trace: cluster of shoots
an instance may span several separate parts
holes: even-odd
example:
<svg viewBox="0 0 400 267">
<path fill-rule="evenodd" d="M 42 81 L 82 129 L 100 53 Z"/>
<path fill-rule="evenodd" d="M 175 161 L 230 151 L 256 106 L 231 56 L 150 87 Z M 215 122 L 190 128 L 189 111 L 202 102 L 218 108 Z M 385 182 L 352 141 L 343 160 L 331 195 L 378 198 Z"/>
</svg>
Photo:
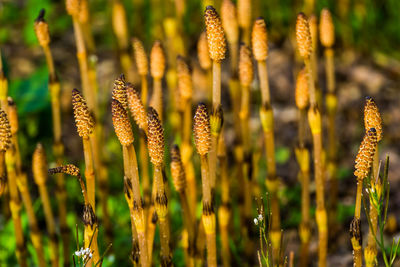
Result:
<svg viewBox="0 0 400 267">
<path fill-rule="evenodd" d="M 48 164 L 54 168 L 48 169 L 45 146 L 38 143 L 32 157 L 32 180 L 38 189 L 48 235 L 50 252 L 45 254 L 43 235 L 29 190 L 31 186 L 24 170 L 18 140 L 18 116 L 15 102 L 7 98 L 8 86 L 0 64 L 0 197 L 7 199 L 15 234 L 17 262 L 21 266 L 28 266 L 27 242 L 20 213 L 23 206 L 28 218 L 30 237 L 39 266 L 58 265 L 101 266 L 110 246 L 114 231 L 108 205 L 109 194 L 104 131 L 108 126 L 106 113 L 110 113 L 115 135 L 121 147 L 122 160 L 118 164 L 120 170 L 118 183 L 123 191 L 130 217 L 131 253 L 125 258 L 136 266 L 171 266 L 178 263 L 174 257 L 176 247 L 181 246 L 184 252 L 185 266 L 227 266 L 241 265 L 245 262 L 262 266 L 284 266 L 287 262 L 281 219 L 281 190 L 283 183 L 275 155 L 275 138 L 281 130 L 274 127 L 274 95 L 270 87 L 267 62 L 269 54 L 267 21 L 260 17 L 253 19 L 251 0 L 222 0 L 220 16 L 214 6 L 206 6 L 204 13 L 205 31 L 200 34 L 197 44 L 197 59 L 209 92 L 201 101 L 194 96 L 197 90 L 192 79 L 195 67 L 183 44 L 177 49 L 170 41 L 183 42 L 178 23 L 183 20 L 185 1 L 176 1 L 176 18 L 166 18 L 164 22 L 167 39 L 154 40 L 149 52 L 138 37 L 130 39 L 127 15 L 122 1 L 112 1 L 112 25 L 118 49 L 122 74 L 115 79 L 107 94 L 99 94 L 96 74 L 95 43 L 91 32 L 89 2 L 85 0 L 66 0 L 65 7 L 73 23 L 82 92 L 71 88 L 73 113 L 77 134 L 81 139 L 84 162 L 82 170 L 74 165 L 65 163 L 61 124 L 60 97 L 61 85 L 58 79 L 52 53 L 49 26 L 45 19 L 45 11 L 41 10 L 34 24 L 34 30 L 45 57 L 49 72 L 49 87 L 51 99 L 54 162 Z M 312 257 L 318 258 L 318 267 L 327 266 L 329 234 L 337 205 L 339 149 L 336 133 L 337 102 L 334 60 L 335 30 L 331 12 L 323 8 L 319 18 L 299 13 L 294 27 L 298 54 L 303 64 L 296 75 L 293 98 L 298 111 L 298 138 L 294 148 L 301 187 L 301 221 L 298 234 L 301 245 L 298 253 L 290 252 L 290 263 L 298 254 L 299 266 L 310 266 Z M 400 243 L 394 241 L 388 254 L 383 237 L 389 201 L 388 157 L 382 174 L 380 167 L 378 144 L 382 139 L 382 120 L 376 102 L 367 96 L 364 112 L 365 134 L 356 157 L 354 174 L 357 184 L 354 218 L 349 226 L 355 266 L 376 266 L 379 248 L 386 266 L 392 266 Z M 69 252 L 71 236 L 67 223 L 67 196 L 64 175 L 76 176 L 83 196 L 83 210 L 84 238 L 82 247 L 76 230 L 76 252 Z M 172 224 L 170 204 L 175 200 L 169 180 L 177 193 L 183 220 L 181 229 Z M 318 77 L 318 38 L 323 49 L 326 78 L 324 103 Z M 361 215 L 363 201 L 368 224 L 368 243 L 362 244 Z M 223 62 L 229 54 L 229 81 L 223 81 Z M 109 246 L 101 253 L 100 233 L 103 229 Z M 312 204 L 311 185 L 315 185 L 315 221 L 311 216 Z M 313 231 L 318 233 L 315 256 L 310 249 Z M 244 248 L 241 255 L 231 255 L 233 242 Z M 51 192 L 48 174 L 56 180 L 55 200 Z M 266 174 L 261 178 L 259 167 L 262 151 Z M 228 86 L 232 111 L 223 97 Z M 108 109 L 102 110 L 99 100 L 111 94 L 106 100 Z M 260 133 L 255 133 L 253 120 L 260 126 Z M 237 226 L 233 216 L 238 216 L 239 234 L 235 234 Z M 52 206 L 52 201 L 57 201 L 57 213 Z M 327 141 L 322 138 L 326 129 Z M 327 130 L 323 121 L 326 117 Z"/>
</svg>

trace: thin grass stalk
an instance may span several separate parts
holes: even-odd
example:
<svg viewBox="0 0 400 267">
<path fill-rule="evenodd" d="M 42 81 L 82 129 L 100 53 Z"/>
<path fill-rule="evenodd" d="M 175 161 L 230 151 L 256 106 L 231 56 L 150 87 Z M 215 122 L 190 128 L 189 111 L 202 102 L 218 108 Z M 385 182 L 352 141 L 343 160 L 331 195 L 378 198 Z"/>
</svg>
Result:
<svg viewBox="0 0 400 267">
<path fill-rule="evenodd" d="M 28 183 L 26 175 L 24 174 L 17 175 L 16 170 L 9 170 L 8 173 L 8 179 L 16 179 L 17 181 L 19 192 L 21 193 L 21 197 L 27 213 L 30 231 L 30 237 L 38 258 L 38 266 L 46 266 L 46 264 L 43 247 L 42 236 L 41 232 L 40 232 L 35 213 L 33 207 L 32 200 L 29 193 L 28 187 Z M 55 236 L 50 236 L 50 242 L 51 252 L 50 256 L 52 264 L 52 266 L 59 266 L 58 250 L 57 241 L 56 243 L 57 237 Z"/>
<path fill-rule="evenodd" d="M 221 250 L 223 266 L 226 267 L 230 266 L 230 260 L 229 233 L 229 226 L 231 213 L 230 206 L 230 185 L 228 169 L 228 163 L 226 155 L 226 147 L 223 134 L 221 133 L 218 148 L 218 157 L 220 162 L 221 172 L 221 200 L 222 204 L 218 211 L 218 219 L 221 238 Z"/>
<path fill-rule="evenodd" d="M 31 238 L 32 242 L 37 254 L 38 258 L 38 262 L 40 266 L 45 266 L 45 260 L 42 241 L 41 233 L 39 229 L 35 213 L 33 207 L 31 197 L 29 193 L 28 184 L 26 175 L 22 173 L 21 168 L 21 160 L 19 152 L 18 135 L 18 119 L 16 106 L 12 99 L 9 96 L 8 101 L 8 112 L 10 120 L 11 138 L 12 147 L 7 151 L 10 151 L 6 153 L 7 171 L 9 175 L 9 179 L 16 179 L 18 188 L 21 194 L 21 197 L 28 215 L 29 226 L 31 231 Z M 52 256 L 52 260 L 53 266 L 58 266 L 58 247 Z"/>
<path fill-rule="evenodd" d="M 37 185 L 39 189 L 40 198 L 42 202 L 44 211 L 47 229 L 49 233 L 50 237 L 50 244 L 51 250 L 50 257 L 52 262 L 52 266 L 58 266 L 59 261 L 58 254 L 58 245 L 55 219 L 53 213 L 46 183 L 47 177 L 47 170 L 45 154 L 42 144 L 38 144 L 34 153 L 32 163 L 32 169 L 34 177 L 34 180 Z"/>
</svg>

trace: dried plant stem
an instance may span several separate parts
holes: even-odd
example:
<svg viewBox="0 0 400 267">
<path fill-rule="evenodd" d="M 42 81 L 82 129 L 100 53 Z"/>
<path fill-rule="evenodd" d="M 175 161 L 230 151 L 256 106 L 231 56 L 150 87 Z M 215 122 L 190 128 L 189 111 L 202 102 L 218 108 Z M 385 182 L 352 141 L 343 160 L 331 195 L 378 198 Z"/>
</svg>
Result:
<svg viewBox="0 0 400 267">
<path fill-rule="evenodd" d="M 51 98 L 53 133 L 54 138 L 53 147 L 53 153 L 56 159 L 57 166 L 63 165 L 63 155 L 64 147 L 61 138 L 62 134 L 60 100 L 60 84 L 55 73 L 54 62 L 49 45 L 43 47 L 50 76 L 49 83 L 49 89 Z M 66 206 L 67 208 L 66 201 L 65 182 L 64 175 L 60 173 L 56 175 L 57 189 L 55 193 L 57 198 L 58 208 L 58 214 L 59 218 L 61 235 L 63 246 L 63 255 L 65 266 L 69 265 L 69 260 L 70 256 L 69 249 L 69 231 L 66 220 L 67 213 Z"/>
<path fill-rule="evenodd" d="M 43 249 L 42 236 L 40 231 L 38 225 L 32 202 L 27 185 L 27 179 L 25 175 L 21 174 L 18 177 L 15 171 L 9 171 L 9 179 L 17 179 L 18 188 L 21 194 L 21 197 L 25 207 L 28 217 L 30 231 L 31 240 L 36 252 L 38 258 L 38 262 L 39 266 L 46 266 L 46 263 Z M 58 248 L 56 240 L 57 240 L 56 236 L 51 236 L 50 239 L 51 254 L 50 254 L 52 266 L 58 266 Z"/>
<path fill-rule="evenodd" d="M 141 99 L 144 106 L 146 107 L 148 102 L 148 86 L 147 75 L 141 75 Z"/>
<path fill-rule="evenodd" d="M 93 156 L 92 145 L 90 139 L 91 138 L 83 138 L 83 145 L 85 164 L 85 173 L 87 192 L 89 200 L 89 203 L 92 207 L 94 211 L 95 209 L 95 176 L 93 162 Z"/>
<path fill-rule="evenodd" d="M 377 255 L 377 248 L 376 244 L 375 235 L 377 234 L 378 222 L 378 214 L 377 210 L 374 205 L 370 202 L 369 218 L 370 218 L 372 229 L 370 228 L 368 233 L 368 237 L 367 246 L 365 250 L 364 249 L 364 253 L 369 253 L 372 255 L 369 255 L 369 259 L 375 259 Z M 372 169 L 373 171 L 373 176 L 371 179 L 371 183 L 375 186 L 379 186 L 380 183 L 378 175 L 379 175 L 379 159 L 378 144 L 375 149 L 375 151 Z M 374 266 L 374 261 L 369 261 L 365 255 L 365 262 L 367 267 L 371 267 Z"/>
<path fill-rule="evenodd" d="M 335 88 L 335 81 L 334 72 L 335 74 L 334 65 L 334 52 L 332 48 L 326 48 L 324 52 L 325 58 L 326 78 L 327 82 L 327 86 L 328 92 L 333 93 Z"/>
<path fill-rule="evenodd" d="M 361 208 L 362 192 L 363 182 L 362 184 L 362 179 L 357 179 L 357 188 L 356 199 L 355 210 L 354 221 L 360 222 L 361 214 Z M 361 245 L 358 241 L 354 240 L 354 242 L 352 239 L 353 249 L 353 255 L 354 267 L 361 267 L 362 265 L 362 249 Z M 357 234 L 361 234 L 360 228 L 357 228 L 358 232 Z"/>
<path fill-rule="evenodd" d="M 309 151 L 305 147 L 305 138 L 306 116 L 306 109 L 299 109 L 299 127 L 298 131 L 299 141 L 299 146 L 296 150 L 296 157 L 300 168 L 299 173 L 302 188 L 301 195 L 301 212 L 302 218 L 301 223 L 299 229 L 299 233 L 301 241 L 300 266 L 304 267 L 308 266 L 309 262 L 309 244 L 311 235 L 310 222 L 310 192 L 309 188 L 310 184 L 310 175 L 309 168 L 310 164 L 309 159 Z"/>
<path fill-rule="evenodd" d="M 229 81 L 229 86 L 232 104 L 234 118 L 236 123 L 234 123 L 235 135 L 238 139 L 239 140 L 241 140 L 241 133 L 240 116 L 241 96 L 240 86 L 239 81 L 237 78 L 232 77 Z"/>
<path fill-rule="evenodd" d="M 152 191 L 152 199 L 148 214 L 146 226 L 147 227 L 146 232 L 146 236 L 148 248 L 149 262 L 150 266 L 152 262 L 153 249 L 153 246 L 155 233 L 157 220 L 158 220 L 154 205 L 154 201 L 156 193 L 156 190 L 155 181 L 153 178 Z"/>
<path fill-rule="evenodd" d="M 216 61 L 213 61 L 212 65 L 212 69 L 213 77 L 212 75 L 213 81 L 212 85 L 213 91 L 212 89 L 213 94 L 212 101 L 213 105 L 213 109 L 214 111 L 218 109 L 220 107 L 221 103 L 221 63 Z"/>
<path fill-rule="evenodd" d="M 132 207 L 131 216 L 134 216 L 134 221 L 139 241 L 140 256 L 141 266 L 149 266 L 148 257 L 148 251 L 146 238 L 145 233 L 145 218 L 142 203 L 140 191 L 140 185 L 136 154 L 133 144 L 128 145 L 130 146 L 123 146 L 124 164 L 125 171 L 125 175 L 131 180 L 133 196 L 133 200 Z"/>
<path fill-rule="evenodd" d="M 166 206 L 162 208 L 166 209 L 162 214 L 156 209 L 158 217 L 160 229 L 161 251 L 161 255 L 162 261 L 170 261 L 170 250 L 169 245 L 170 233 L 168 217 L 168 212 L 167 203 L 162 203 Z M 157 197 L 163 196 L 167 197 L 166 195 L 166 191 L 162 173 L 162 166 L 158 165 L 154 166 L 154 175 L 153 179 L 155 180 L 156 192 L 156 197 L 155 202 L 157 201 Z M 155 203 L 159 206 L 160 204 Z"/>
<path fill-rule="evenodd" d="M 230 259 L 229 236 L 229 231 L 230 215 L 231 213 L 229 205 L 230 205 L 230 184 L 228 175 L 228 162 L 226 156 L 226 149 L 224 140 L 224 136 L 225 135 L 221 134 L 219 142 L 219 149 L 218 154 L 221 170 L 221 198 L 222 204 L 218 211 L 218 219 L 221 238 L 222 252 L 222 256 L 223 266 L 226 267 L 230 266 Z"/>
<path fill-rule="evenodd" d="M 182 208 L 183 218 L 186 231 L 187 231 L 189 242 L 189 248 L 188 246 L 189 254 L 189 259 L 188 261 L 189 265 L 194 266 L 195 238 L 195 219 L 193 216 L 189 206 L 187 192 L 186 194 L 186 190 L 183 190 L 179 192 L 180 201 L 182 206 Z"/>
<path fill-rule="evenodd" d="M 8 188 L 10 196 L 10 200 L 9 203 L 15 231 L 16 247 L 16 254 L 19 265 L 23 267 L 27 266 L 26 258 L 27 260 L 27 255 L 23 233 L 20 214 L 21 204 L 18 192 L 14 163 L 7 162 L 8 184 Z M 0 150 L 0 171 L 1 177 L 5 177 L 5 152 Z"/>
<path fill-rule="evenodd" d="M 163 115 L 163 102 L 162 83 L 162 79 L 153 79 L 153 91 L 150 105 L 156 110 L 159 115 L 160 120 L 162 121 Z"/>
<path fill-rule="evenodd" d="M 214 60 L 212 64 L 213 78 L 213 93 L 212 97 L 213 109 L 213 114 L 216 115 L 218 110 L 221 106 L 221 63 Z M 217 147 L 219 132 L 215 133 L 217 134 L 212 134 L 211 139 L 211 148 L 209 152 L 209 171 L 211 189 L 215 187 L 216 180 L 217 158 L 217 150 L 216 152 Z"/>
<path fill-rule="evenodd" d="M 257 61 L 258 69 L 258 73 L 259 77 L 260 85 L 261 92 L 263 105 L 267 104 L 265 103 L 270 103 L 270 92 L 268 79 L 268 75 L 266 61 L 264 60 L 262 61 Z"/>
<path fill-rule="evenodd" d="M 308 77 L 309 98 L 310 106 L 308 113 L 310 126 L 313 138 L 313 148 L 314 166 L 316 190 L 316 219 L 318 227 L 319 237 L 319 266 L 326 266 L 326 262 L 328 238 L 327 212 L 326 212 L 324 192 L 324 182 L 325 182 L 323 170 L 322 155 L 322 142 L 321 119 L 320 113 L 318 109 L 316 98 L 316 92 L 314 80 L 314 74 L 312 71 L 312 66 L 309 57 L 304 57 L 304 61 Z"/>
<path fill-rule="evenodd" d="M 232 77 L 236 77 L 237 76 L 238 68 L 238 63 L 239 47 L 238 42 L 230 42 L 229 45 L 229 52 L 231 60 L 231 75 Z"/>
<path fill-rule="evenodd" d="M 316 94 L 316 90 L 314 80 L 314 74 L 312 70 L 312 65 L 310 59 L 311 58 L 304 58 L 304 61 L 306 69 L 308 76 L 308 84 L 309 92 L 310 106 L 313 107 L 317 105 Z"/>
<path fill-rule="evenodd" d="M 80 69 L 80 73 L 82 86 L 83 91 L 88 104 L 89 109 L 94 112 L 96 118 L 98 118 L 97 102 L 95 92 L 91 86 L 88 69 L 89 70 L 87 55 L 82 29 L 80 24 L 77 18 L 73 16 L 73 21 L 75 38 L 77 50 L 77 56 Z"/>
<path fill-rule="evenodd" d="M 324 182 L 322 160 L 322 139 L 321 132 L 317 133 L 313 133 L 314 155 L 315 185 L 316 183 L 316 221 L 318 226 L 319 238 L 319 266 L 326 266 L 328 235 L 327 214 L 326 212 L 324 196 Z"/>
<path fill-rule="evenodd" d="M 56 75 L 55 70 L 54 63 L 51 51 L 49 45 L 45 46 L 43 46 L 43 50 L 46 58 L 46 61 L 48 68 L 50 76 L 50 81 L 55 81 L 56 79 Z"/>
<path fill-rule="evenodd" d="M 216 242 L 216 238 L 215 225 L 216 224 L 215 215 L 213 209 L 213 203 L 211 191 L 211 186 L 209 166 L 208 167 L 209 162 L 206 154 L 201 156 L 201 170 L 202 182 L 203 204 L 203 223 L 206 235 L 207 257 L 207 262 L 208 266 L 217 266 Z"/>
<path fill-rule="evenodd" d="M 43 204 L 43 206 L 45 217 L 47 229 L 49 233 L 50 237 L 50 243 L 52 251 L 51 254 L 52 262 L 56 263 L 52 265 L 54 266 L 58 266 L 58 250 L 57 239 L 56 226 L 54 216 L 52 211 L 51 206 L 50 200 L 46 184 L 45 183 L 43 184 L 39 184 L 39 191 L 41 200 Z"/>
</svg>

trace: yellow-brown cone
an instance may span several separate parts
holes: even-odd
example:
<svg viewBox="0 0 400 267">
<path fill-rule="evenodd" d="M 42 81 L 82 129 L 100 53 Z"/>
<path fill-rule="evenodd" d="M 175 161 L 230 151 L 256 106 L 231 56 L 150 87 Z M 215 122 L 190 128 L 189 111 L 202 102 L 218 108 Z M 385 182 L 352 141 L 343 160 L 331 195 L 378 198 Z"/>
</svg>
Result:
<svg viewBox="0 0 400 267">
<path fill-rule="evenodd" d="M 366 101 L 364 108 L 364 124 L 366 131 L 367 132 L 370 128 L 374 128 L 376 131 L 377 139 L 378 143 L 382 138 L 383 134 L 382 127 L 382 121 L 380 113 L 378 108 L 373 98 L 367 96 Z"/>
<path fill-rule="evenodd" d="M 309 58 L 312 52 L 312 43 L 310 30 L 307 17 L 306 17 L 304 13 L 299 13 L 297 17 L 296 26 L 296 36 L 297 46 L 300 56 L 304 58 Z"/>
<path fill-rule="evenodd" d="M 19 127 L 18 118 L 17 107 L 14 101 L 11 97 L 9 97 L 7 98 L 8 104 L 8 116 L 10 124 L 11 130 L 11 134 L 14 135 L 18 132 Z"/>
<path fill-rule="evenodd" d="M 140 97 L 139 93 L 134 88 L 132 84 L 128 83 L 126 84 L 127 90 L 127 94 L 128 106 L 131 113 L 136 123 L 139 127 L 140 128 L 146 132 L 147 132 L 147 114 Z"/>
<path fill-rule="evenodd" d="M 328 47 L 328 48 L 333 46 L 335 41 L 335 31 L 333 22 L 331 14 L 329 10 L 325 8 L 321 10 L 320 19 L 320 23 L 319 27 L 320 33 L 320 39 L 321 43 L 324 47 Z"/>
<path fill-rule="evenodd" d="M 151 50 L 150 59 L 150 68 L 151 74 L 154 79 L 162 79 L 163 76 L 165 71 L 165 60 L 166 62 L 165 56 L 161 42 L 157 40 L 158 41 L 155 41 Z"/>
<path fill-rule="evenodd" d="M 89 22 L 89 7 L 88 0 L 80 0 L 80 4 L 79 21 L 80 23 L 84 24 Z"/>
<path fill-rule="evenodd" d="M 134 139 L 132 130 L 130 122 L 128 116 L 127 112 L 123 107 L 121 103 L 116 100 L 113 99 L 112 102 L 111 106 L 112 114 L 112 119 L 115 132 L 122 146 L 127 146 L 133 143 Z"/>
<path fill-rule="evenodd" d="M 148 121 L 147 119 L 148 125 L 148 148 L 149 152 L 150 160 L 155 166 L 160 166 L 163 164 L 164 156 L 164 131 L 161 122 L 157 113 L 154 108 L 150 107 L 148 111 Z"/>
<path fill-rule="evenodd" d="M 4 110 L 0 109 L 0 151 L 4 152 L 10 147 L 11 143 L 11 138 L 12 136 L 11 131 L 11 127 L 7 116 Z"/>
<path fill-rule="evenodd" d="M 125 78 L 123 74 L 121 74 L 114 82 L 114 84 L 112 92 L 112 99 L 114 99 L 121 103 L 125 110 L 126 108 L 126 111 L 128 107 L 127 98 L 126 83 Z"/>
<path fill-rule="evenodd" d="M 48 45 L 50 42 L 49 28 L 47 23 L 44 18 L 45 13 L 45 9 L 41 9 L 38 16 L 35 21 L 34 24 L 34 28 L 36 36 L 41 47 L 42 46 L 43 47 L 48 46 Z"/>
<path fill-rule="evenodd" d="M 251 11 L 252 13 L 251 6 L 251 0 L 238 0 L 237 3 L 238 9 L 237 7 L 238 13 L 238 18 L 239 26 L 243 28 L 249 28 L 251 24 Z"/>
<path fill-rule="evenodd" d="M 134 54 L 139 75 L 144 76 L 146 76 L 148 73 L 148 60 L 142 42 L 137 38 L 133 38 L 132 43 L 134 51 Z"/>
<path fill-rule="evenodd" d="M 75 17 L 78 17 L 80 12 L 80 0 L 65 0 L 66 9 L 68 14 Z"/>
<path fill-rule="evenodd" d="M 32 161 L 32 168 L 34 180 L 37 185 L 42 185 L 46 183 L 47 177 L 47 168 L 46 157 L 45 152 L 42 145 L 40 143 L 38 144 L 37 144 L 36 148 L 33 154 Z"/>
<path fill-rule="evenodd" d="M 266 24 L 263 18 L 261 17 L 260 17 L 255 20 L 252 31 L 252 46 L 254 57 L 257 61 L 265 61 L 268 55 L 268 36 L 267 31 Z"/>
<path fill-rule="evenodd" d="M 368 175 L 373 159 L 376 147 L 377 141 L 377 133 L 375 129 L 371 127 L 365 135 L 361 144 L 355 161 L 355 170 L 354 175 L 359 179 L 364 179 Z"/>
<path fill-rule="evenodd" d="M 177 59 L 177 69 L 178 81 L 178 85 L 180 96 L 184 99 L 190 99 L 192 96 L 193 90 L 192 85 L 192 81 L 190 67 L 182 56 L 178 56 Z"/>
<path fill-rule="evenodd" d="M 312 43 L 312 47 L 313 51 L 316 51 L 318 39 L 318 32 L 317 17 L 313 14 L 311 15 L 310 15 L 308 20 L 309 24 L 310 31 Z"/>
<path fill-rule="evenodd" d="M 211 68 L 212 62 L 209 55 L 207 39 L 206 33 L 204 30 L 200 36 L 197 45 L 197 50 L 199 63 L 202 69 L 207 70 Z"/>
<path fill-rule="evenodd" d="M 298 109 L 304 109 L 308 106 L 309 100 L 309 93 L 308 84 L 307 73 L 305 69 L 304 68 L 298 73 L 296 82 L 295 99 L 296 105 Z"/>
<path fill-rule="evenodd" d="M 205 104 L 201 103 L 197 106 L 196 112 L 194 118 L 194 122 L 193 126 L 195 143 L 198 154 L 202 156 L 206 155 L 209 151 L 211 147 L 211 139 L 210 120 L 208 112 L 206 107 Z"/>
<path fill-rule="evenodd" d="M 249 87 L 251 84 L 253 80 L 253 63 L 250 49 L 247 45 L 243 44 L 240 46 L 239 61 L 239 80 L 241 85 L 244 86 Z"/>
<path fill-rule="evenodd" d="M 126 14 L 124 6 L 120 1 L 113 1 L 112 14 L 112 22 L 113 30 L 118 40 L 123 42 L 127 42 L 128 40 L 128 30 Z M 128 45 L 127 43 L 120 43 L 121 48 L 125 49 Z"/>
<path fill-rule="evenodd" d="M 221 10 L 221 16 L 222 24 L 224 29 L 229 43 L 237 43 L 239 38 L 239 31 L 237 17 L 237 12 L 235 4 L 230 0 L 224 0 L 222 1 Z"/>
<path fill-rule="evenodd" d="M 225 39 L 224 30 L 222 26 L 221 20 L 218 14 L 215 9 L 211 6 L 207 6 L 205 12 L 205 16 L 204 14 L 205 19 L 207 38 L 209 54 L 210 57 L 213 61 L 220 62 L 225 58 L 226 48 L 226 44 Z"/>
<path fill-rule="evenodd" d="M 80 172 L 79 168 L 72 164 L 68 164 L 66 165 L 61 166 L 54 168 L 52 168 L 48 170 L 49 174 L 63 173 L 66 174 L 77 177 L 80 177 Z"/>
<path fill-rule="evenodd" d="M 85 100 L 81 94 L 77 89 L 73 89 L 72 92 L 72 102 L 74 114 L 75 122 L 79 136 L 83 138 L 88 138 L 91 133 L 93 132 L 94 126 L 94 121 L 92 116 L 88 108 Z"/>
<path fill-rule="evenodd" d="M 171 173 L 173 181 L 176 191 L 180 192 L 185 190 L 186 186 L 186 179 L 185 172 L 181 158 L 181 156 L 179 148 L 177 145 L 174 145 L 171 150 Z"/>
</svg>

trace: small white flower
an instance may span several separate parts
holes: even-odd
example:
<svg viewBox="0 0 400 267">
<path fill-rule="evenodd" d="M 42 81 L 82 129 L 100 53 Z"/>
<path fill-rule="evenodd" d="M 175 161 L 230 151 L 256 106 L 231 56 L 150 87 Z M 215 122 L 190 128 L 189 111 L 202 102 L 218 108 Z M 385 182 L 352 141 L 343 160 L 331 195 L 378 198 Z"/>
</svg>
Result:
<svg viewBox="0 0 400 267">
<path fill-rule="evenodd" d="M 258 225 L 258 219 L 256 218 L 254 218 L 254 224 L 257 225 Z"/>
<path fill-rule="evenodd" d="M 261 221 L 259 222 L 263 221 L 263 217 L 260 213 L 258 216 L 258 221 Z"/>
</svg>

